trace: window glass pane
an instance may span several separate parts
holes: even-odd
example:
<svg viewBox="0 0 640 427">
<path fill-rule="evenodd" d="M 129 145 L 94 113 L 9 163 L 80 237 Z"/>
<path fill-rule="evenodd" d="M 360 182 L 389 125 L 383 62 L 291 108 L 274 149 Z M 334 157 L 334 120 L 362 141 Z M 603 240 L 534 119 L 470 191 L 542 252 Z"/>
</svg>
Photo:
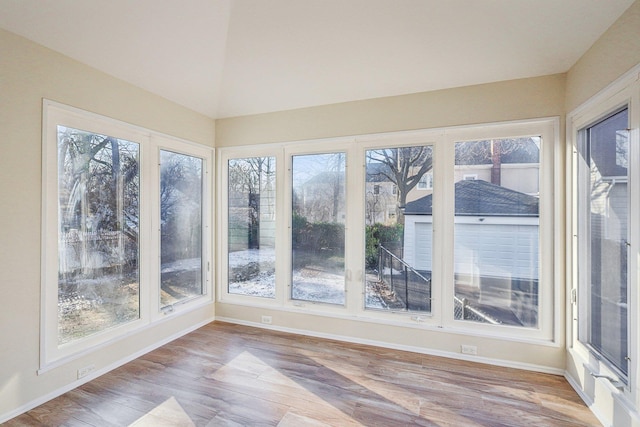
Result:
<svg viewBox="0 0 640 427">
<path fill-rule="evenodd" d="M 275 298 L 275 251 L 276 229 L 276 161 L 275 157 L 253 157 L 255 158 L 232 159 L 228 162 L 228 293 L 270 298 Z"/>
<path fill-rule="evenodd" d="M 202 295 L 203 291 L 202 246 L 203 173 L 203 159 L 173 152 L 160 150 L 160 204 L 161 226 L 161 306 L 164 307 L 195 296 Z"/>
<path fill-rule="evenodd" d="M 460 142 L 455 144 L 455 211 L 454 246 L 455 318 L 470 321 L 528 327 L 538 326 L 539 232 L 539 166 L 541 137 L 505 139 Z"/>
<path fill-rule="evenodd" d="M 583 223 L 578 236 L 580 257 L 579 280 L 583 285 L 580 303 L 586 305 L 586 317 L 581 318 L 580 340 L 586 343 L 623 373 L 627 375 L 627 242 L 629 214 L 628 171 L 629 148 L 628 143 L 628 111 L 626 109 L 582 131 L 579 166 L 582 170 L 579 186 L 579 207 L 584 214 L 579 218 Z"/>
<path fill-rule="evenodd" d="M 292 299 L 337 304 L 345 304 L 345 266 L 344 262 L 345 234 L 345 165 L 346 155 L 342 152 L 328 154 L 298 155 L 292 157 L 292 182 L 293 186 L 292 199 Z"/>
<path fill-rule="evenodd" d="M 365 210 L 366 244 L 366 290 L 365 309 L 406 310 L 424 312 L 431 312 L 432 234 L 433 215 L 432 210 L 432 180 L 433 150 L 431 146 L 408 147 L 367 150 L 366 156 Z"/>
<path fill-rule="evenodd" d="M 62 126 L 57 126 L 58 154 L 58 344 L 63 344 L 139 318 L 139 227 L 139 166 L 138 161 L 139 147 L 137 143 Z"/>
</svg>

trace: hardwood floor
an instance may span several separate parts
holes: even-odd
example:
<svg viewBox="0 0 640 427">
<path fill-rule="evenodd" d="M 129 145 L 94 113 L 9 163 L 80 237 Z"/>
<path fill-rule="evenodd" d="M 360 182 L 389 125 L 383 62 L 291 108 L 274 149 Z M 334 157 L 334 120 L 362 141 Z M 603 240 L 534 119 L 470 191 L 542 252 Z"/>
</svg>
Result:
<svg viewBox="0 0 640 427">
<path fill-rule="evenodd" d="M 380 348 L 301 336 L 224 323 L 214 322 L 26 413 L 9 421 L 7 426 L 213 426 L 410 426 L 600 426 L 599 422 L 562 377 Z"/>
</svg>

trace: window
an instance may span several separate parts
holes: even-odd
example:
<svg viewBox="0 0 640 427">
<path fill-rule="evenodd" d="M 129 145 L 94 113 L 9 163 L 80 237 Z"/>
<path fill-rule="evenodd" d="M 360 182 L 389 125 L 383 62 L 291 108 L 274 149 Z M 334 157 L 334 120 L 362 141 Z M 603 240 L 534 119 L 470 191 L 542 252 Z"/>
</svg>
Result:
<svg viewBox="0 0 640 427">
<path fill-rule="evenodd" d="M 203 234 L 203 183 L 204 162 L 202 158 L 160 149 L 160 204 L 161 226 L 161 306 L 166 307 L 203 294 L 203 265 L 204 261 L 202 240 Z"/>
<path fill-rule="evenodd" d="M 140 318 L 139 253 L 139 143 L 59 125 L 57 129 L 58 175 L 58 266 L 57 270 L 58 318 L 58 346 Z"/>
<path fill-rule="evenodd" d="M 427 175 L 432 178 L 428 181 L 432 187 L 433 147 L 429 145 L 373 149 L 365 151 L 366 167 L 366 187 L 373 181 L 379 186 L 392 190 L 366 199 L 365 214 L 367 221 L 365 232 L 366 249 L 365 258 L 366 279 L 365 309 L 426 312 L 431 312 L 432 235 L 433 211 L 431 194 L 407 203 L 410 193 Z M 385 218 L 384 214 L 390 204 L 389 213 Z M 392 188 L 398 188 L 398 192 L 394 194 Z"/>
<path fill-rule="evenodd" d="M 630 208 L 629 187 L 629 111 L 626 107 L 578 131 L 578 200 L 579 218 L 578 251 L 581 316 L 579 339 L 624 378 L 628 377 L 628 272 L 629 268 L 628 257 Z"/>
<path fill-rule="evenodd" d="M 455 143 L 455 167 L 474 168 L 490 163 L 491 167 L 486 176 L 487 180 L 469 178 L 468 173 L 454 183 L 455 224 L 454 233 L 454 256 L 455 318 L 461 320 L 524 327 L 538 327 L 539 275 L 539 198 L 522 191 L 526 189 L 535 194 L 539 193 L 539 167 L 529 168 L 530 164 L 539 165 L 541 137 L 528 138 L 498 139 L 459 142 Z M 506 163 L 523 166 L 519 168 L 503 169 Z"/>
<path fill-rule="evenodd" d="M 554 287 L 553 164 L 559 150 L 554 144 L 558 122 L 553 118 L 525 122 L 422 131 L 222 149 L 221 194 L 226 203 L 221 222 L 226 253 L 221 255 L 221 263 L 229 266 L 221 274 L 221 301 L 286 310 L 292 309 L 383 322 L 423 323 L 431 327 L 507 337 L 516 340 L 553 341 L 556 335 L 553 301 L 558 299 L 561 291 Z M 269 158 L 289 166 L 276 171 L 286 193 L 266 196 L 265 189 L 251 190 L 245 181 L 269 181 L 252 174 L 251 162 Z M 266 244 L 253 235 L 274 228 L 274 240 Z M 266 224 L 262 209 L 273 213 Z"/>
<path fill-rule="evenodd" d="M 252 157 L 228 160 L 228 223 L 227 227 L 228 239 L 228 293 L 246 295 L 268 298 L 276 298 L 275 278 L 276 204 L 276 157 Z"/>
<path fill-rule="evenodd" d="M 345 305 L 345 212 L 346 206 L 345 189 L 346 153 L 322 153 L 324 154 L 292 155 L 292 211 L 291 215 L 292 275 L 291 299 Z"/>
<path fill-rule="evenodd" d="M 211 298 L 202 298 L 210 293 L 209 253 L 210 211 L 208 170 L 212 157 L 210 149 L 45 100 L 44 105 L 43 172 L 43 190 L 42 346 L 41 369 L 47 369 L 67 358 L 141 327 L 185 306 L 210 302 Z M 154 231 L 151 223 L 160 224 Z"/>
</svg>

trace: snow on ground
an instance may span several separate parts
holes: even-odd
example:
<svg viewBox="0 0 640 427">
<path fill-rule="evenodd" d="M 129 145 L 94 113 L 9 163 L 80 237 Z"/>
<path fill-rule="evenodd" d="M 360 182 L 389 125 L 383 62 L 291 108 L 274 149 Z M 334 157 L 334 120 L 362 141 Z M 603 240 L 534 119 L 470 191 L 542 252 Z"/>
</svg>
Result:
<svg viewBox="0 0 640 427">
<path fill-rule="evenodd" d="M 255 277 L 246 281 L 239 282 L 235 281 L 230 281 L 228 289 L 229 293 L 268 298 L 275 298 L 275 270 L 271 270 L 269 271 L 261 272 Z"/>
<path fill-rule="evenodd" d="M 239 251 L 229 253 L 229 268 L 240 268 L 251 263 L 258 263 L 261 271 L 256 275 L 244 281 L 229 281 L 229 293 L 268 298 L 275 298 L 275 251 L 272 247 Z M 293 271 L 293 299 L 299 300 L 337 304 L 345 304 L 344 281 L 344 276 L 314 269 L 303 268 Z M 380 297 L 367 291 L 366 300 L 366 308 L 382 309 L 386 308 Z"/>
<path fill-rule="evenodd" d="M 345 290 L 344 275 L 340 275 L 321 271 L 302 268 L 293 272 L 292 291 L 292 299 L 319 302 L 344 305 L 345 301 Z"/>
<path fill-rule="evenodd" d="M 239 251 L 229 253 L 229 269 L 240 269 L 251 264 L 257 267 L 257 273 L 243 281 L 236 281 L 230 279 L 228 293 L 267 298 L 275 298 L 275 251 L 272 247 Z M 311 268 L 304 268 L 293 271 L 292 299 L 343 305 L 345 301 L 345 291 L 344 276 L 342 275 Z M 196 270 L 201 268 L 201 258 L 192 258 L 161 264 L 161 274 L 174 273 L 182 271 Z M 382 309 L 386 308 L 381 298 L 377 295 L 367 286 L 366 303 L 366 308 Z M 104 276 L 97 279 L 83 279 L 84 284 L 100 285 L 115 279 L 110 276 Z"/>
<path fill-rule="evenodd" d="M 161 273 L 169 273 L 182 271 L 189 270 L 196 270 L 201 268 L 202 264 L 201 258 L 192 258 L 190 259 L 183 259 L 168 263 L 163 263 L 161 267 Z"/>
<path fill-rule="evenodd" d="M 250 249 L 239 251 L 230 252 L 228 258 L 229 268 L 241 267 L 252 262 L 263 263 L 275 265 L 276 256 L 275 253 L 275 248 L 264 247 L 260 249 Z"/>
<path fill-rule="evenodd" d="M 228 264 L 229 270 L 240 270 L 244 267 L 251 265 L 257 266 L 257 274 L 253 274 L 250 278 L 244 278 L 244 280 L 235 280 L 230 276 L 228 292 L 233 294 L 237 294 L 268 298 L 275 298 L 275 248 L 261 248 L 230 252 L 228 258 Z"/>
</svg>

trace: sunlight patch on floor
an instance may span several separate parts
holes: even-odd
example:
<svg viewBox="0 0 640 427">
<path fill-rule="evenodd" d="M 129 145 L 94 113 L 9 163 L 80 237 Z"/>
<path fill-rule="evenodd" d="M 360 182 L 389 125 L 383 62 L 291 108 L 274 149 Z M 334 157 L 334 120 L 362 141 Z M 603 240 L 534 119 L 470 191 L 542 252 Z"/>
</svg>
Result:
<svg viewBox="0 0 640 427">
<path fill-rule="evenodd" d="M 146 414 L 130 425 L 130 427 L 195 427 L 194 423 L 175 398 L 176 397 L 171 397 Z"/>
<path fill-rule="evenodd" d="M 238 388 L 237 391 L 253 395 L 257 397 L 291 407 L 296 409 L 287 413 L 281 420 L 281 427 L 296 425 L 295 420 L 306 419 L 308 424 L 314 426 L 313 422 L 319 426 L 326 425 L 321 422 L 317 421 L 316 417 L 335 425 L 345 426 L 349 425 L 360 426 L 361 424 L 356 421 L 348 414 L 335 407 L 321 396 L 310 391 L 302 385 L 247 351 L 244 351 L 208 377 Z"/>
<path fill-rule="evenodd" d="M 329 360 L 308 355 L 306 356 L 311 359 L 362 387 L 411 412 L 417 415 L 420 415 L 420 407 L 421 403 L 414 393 L 408 392 L 390 382 L 379 381 L 371 378 L 369 373 L 363 369 L 352 365 L 347 369 L 339 362 L 333 363 Z"/>
</svg>

